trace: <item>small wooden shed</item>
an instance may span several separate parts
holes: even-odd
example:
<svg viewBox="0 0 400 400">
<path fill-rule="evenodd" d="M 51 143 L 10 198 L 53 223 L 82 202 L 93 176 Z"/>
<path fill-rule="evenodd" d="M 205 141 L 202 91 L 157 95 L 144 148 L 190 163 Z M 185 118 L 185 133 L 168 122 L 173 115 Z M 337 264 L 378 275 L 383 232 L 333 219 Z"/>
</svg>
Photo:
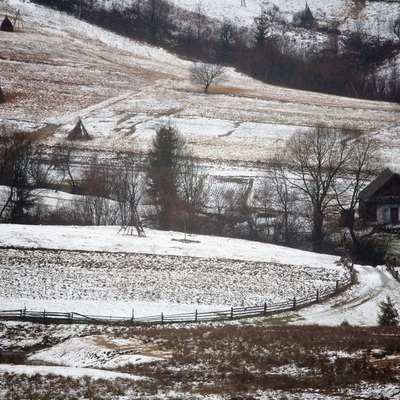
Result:
<svg viewBox="0 0 400 400">
<path fill-rule="evenodd" d="M 400 174 L 397 173 L 388 168 L 379 174 L 377 178 L 370 183 L 360 194 L 359 203 L 359 214 L 362 219 L 367 222 L 371 222 L 381 224 L 396 223 L 400 223 Z"/>
</svg>

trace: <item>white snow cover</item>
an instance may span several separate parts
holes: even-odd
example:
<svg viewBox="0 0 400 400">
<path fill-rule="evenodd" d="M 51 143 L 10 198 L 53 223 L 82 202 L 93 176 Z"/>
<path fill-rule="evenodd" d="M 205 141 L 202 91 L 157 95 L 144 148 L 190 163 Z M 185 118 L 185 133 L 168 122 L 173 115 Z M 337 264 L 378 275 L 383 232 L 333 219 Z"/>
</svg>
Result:
<svg viewBox="0 0 400 400">
<path fill-rule="evenodd" d="M 134 381 L 142 378 L 130 374 L 120 373 L 98 369 L 69 367 L 64 367 L 37 365 L 18 365 L 0 364 L 0 374 L 22 374 L 32 376 L 37 374 L 44 375 L 56 375 L 74 378 L 89 377 L 93 379 L 108 379 L 112 380 L 120 378 Z"/>
<path fill-rule="evenodd" d="M 0 247 L 18 247 L 22 250 L 0 250 L 2 255 L 1 267 L 2 281 L 7 283 L 0 288 L 0 309 L 27 309 L 84 313 L 94 315 L 130 317 L 133 311 L 135 316 L 142 316 L 166 314 L 222 309 L 232 306 L 262 305 L 264 301 L 274 303 L 312 294 L 318 289 L 332 286 L 337 279 L 342 279 L 348 272 L 338 264 L 339 257 L 302 251 L 263 243 L 209 236 L 188 235 L 185 243 L 183 233 L 146 230 L 147 237 L 117 235 L 118 227 L 27 226 L 2 224 L 0 228 Z M 329 325 L 338 325 L 346 320 L 353 325 L 376 325 L 380 302 L 390 296 L 395 304 L 400 304 L 399 284 L 381 267 L 355 266 L 359 282 L 342 294 L 324 303 L 290 314 L 291 322 L 300 324 L 315 323 Z M 82 250 L 88 253 L 60 251 L 56 252 L 31 252 L 22 249 Z"/>
<path fill-rule="evenodd" d="M 212 310 L 225 310 L 230 307 L 261 305 L 265 303 L 274 304 L 316 294 L 316 290 L 333 289 L 337 280 L 345 281 L 349 273 L 343 266 L 337 265 L 338 257 L 323 255 L 256 242 L 209 236 L 187 235 L 185 242 L 183 233 L 146 230 L 146 237 L 118 235 L 119 227 L 26 226 L 2 224 L 0 228 L 1 235 L 0 246 L 18 248 L 0 251 L 0 276 L 4 284 L 0 289 L 0 309 L 22 309 L 75 312 L 92 315 L 130 317 L 133 312 L 136 317 L 153 315 Z M 55 249 L 60 251 L 41 251 L 40 249 Z M 35 252 L 23 249 L 39 249 Z"/>
<path fill-rule="evenodd" d="M 22 0 L 1 1 L 0 10 L 12 13 L 21 8 L 25 26 L 16 35 L 0 37 L 1 50 L 11 47 L 22 53 L 35 50 L 44 58 L 38 64 L 11 62 L 9 75 L 0 82 L 3 89 L 29 93 L 32 98 L 16 97 L 15 103 L 2 105 L 0 121 L 33 130 L 43 125 L 43 121 L 62 125 L 54 141 L 64 138 L 66 132 L 80 114 L 94 139 L 91 145 L 97 148 L 146 150 L 156 125 L 163 120 L 170 119 L 188 139 L 198 156 L 208 159 L 258 161 L 270 157 L 295 130 L 323 122 L 333 126 L 348 124 L 362 129 L 381 143 L 381 151 L 390 166 L 398 166 L 399 130 L 397 105 L 320 95 L 264 85 L 229 69 L 225 86 L 239 89 L 234 95 L 202 96 L 188 82 L 187 71 L 190 64 L 161 49 L 134 42 L 67 16 Z M 270 271 L 262 269 L 259 277 L 251 275 L 251 268 L 240 269 L 250 280 L 239 291 L 248 294 L 257 288 L 253 279 L 274 277 L 272 285 L 260 288 L 260 295 L 280 298 L 280 290 L 298 292 L 296 274 L 301 268 L 310 272 L 310 282 L 324 270 L 327 275 L 340 271 L 336 257 L 315 254 L 263 244 L 216 237 L 188 236 L 192 242 L 182 243 L 182 233 L 147 231 L 147 238 L 117 235 L 118 227 L 38 227 L 18 225 L 0 225 L 0 247 L 63 249 L 96 252 L 151 254 L 162 257 L 187 257 L 248 263 L 263 263 L 270 265 Z M 64 277 L 56 267 L 53 275 L 46 273 L 45 265 L 36 264 L 32 269 L 28 260 L 12 273 L 19 275 L 18 286 L 11 292 L 4 283 L 11 277 L 7 266 L 12 265 L 8 258 L 0 260 L 0 309 L 29 307 L 33 309 L 79 311 L 91 314 L 130 315 L 133 310 L 140 315 L 208 310 L 228 306 L 218 303 L 211 294 L 203 303 L 179 304 L 170 300 L 156 301 L 105 299 L 112 292 L 109 287 L 100 295 L 94 273 L 91 280 L 77 281 L 83 275 L 72 275 L 74 271 L 85 271 L 89 277 L 90 268 L 71 265 L 63 271 L 71 279 L 61 292 L 58 278 Z M 135 342 L 110 343 L 110 337 L 89 337 L 84 339 L 69 339 L 58 345 L 35 354 L 31 360 L 60 363 L 64 366 L 31 366 L 0 365 L 0 374 L 54 374 L 78 378 L 88 376 L 97 379 L 141 379 L 131 375 L 105 371 L 98 368 L 159 360 L 168 355 L 158 354 L 150 357 L 141 354 L 143 344 Z M 290 323 L 336 325 L 346 320 L 353 325 L 377 325 L 378 303 L 390 295 L 396 306 L 400 304 L 399 284 L 382 268 L 355 266 L 359 282 L 344 293 L 322 304 L 284 315 Z M 351 13 L 353 3 L 346 0 L 322 1 L 308 0 L 308 4 L 316 17 L 339 21 L 342 29 L 350 29 L 360 21 L 373 29 L 381 26 L 381 36 L 394 37 L 387 24 L 399 13 L 400 4 L 392 2 L 367 2 L 367 7 Z M 288 22 L 294 13 L 304 8 L 304 0 L 278 0 L 266 2 L 259 0 L 246 0 L 247 8 L 241 7 L 239 0 L 201 0 L 205 13 L 211 17 L 230 20 L 239 25 L 250 25 L 264 3 L 268 6 L 276 4 Z M 398 387 L 365 387 L 365 396 L 376 397 L 398 393 Z M 218 174 L 255 174 L 252 170 L 230 165 L 220 165 Z M 69 96 L 69 77 L 80 77 L 80 91 L 73 94 L 74 104 Z M 193 10 L 199 0 L 173 0 L 174 4 Z M 177 295 L 189 300 L 193 288 L 186 288 Z M 57 101 L 40 101 L 51 93 L 56 93 Z M 285 276 L 277 279 L 278 268 L 286 268 Z M 77 297 L 67 291 L 71 285 L 79 291 Z M 57 84 L 64 81 L 68 84 L 56 92 Z M 76 50 L 84 45 L 88 57 Z M 108 68 L 117 63 L 118 67 L 110 73 Z M 26 73 L 23 80 L 15 71 Z M 33 278 L 37 278 L 36 285 L 31 284 Z M 18 323 L 6 322 L 18 328 Z M 302 399 L 310 399 L 306 392 Z M 104 5 L 116 2 L 103 1 Z"/>
</svg>

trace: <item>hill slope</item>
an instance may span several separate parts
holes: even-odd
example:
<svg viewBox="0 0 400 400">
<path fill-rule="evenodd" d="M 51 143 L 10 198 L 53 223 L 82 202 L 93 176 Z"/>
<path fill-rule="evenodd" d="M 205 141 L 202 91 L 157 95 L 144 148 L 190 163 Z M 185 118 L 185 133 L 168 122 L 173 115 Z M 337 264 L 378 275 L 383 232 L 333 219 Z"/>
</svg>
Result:
<svg viewBox="0 0 400 400">
<path fill-rule="evenodd" d="M 171 120 L 187 138 L 197 157 L 210 160 L 223 160 L 256 161 L 268 159 L 294 130 L 322 123 L 334 127 L 347 126 L 360 129 L 381 139 L 389 163 L 396 163 L 394 152 L 399 143 L 398 121 L 400 106 L 393 104 L 358 100 L 298 91 L 264 84 L 230 70 L 224 85 L 212 87 L 208 97 L 190 83 L 188 71 L 190 63 L 162 50 L 120 37 L 63 14 L 31 4 L 13 0 L 10 6 L 0 5 L 0 12 L 16 13 L 17 8 L 21 10 L 24 24 L 13 34 L 1 32 L 0 41 L 3 50 L 1 60 L 2 86 L 8 101 L 2 105 L 1 119 L 6 126 L 23 126 L 14 120 L 26 120 L 31 129 L 51 123 L 59 128 L 50 143 L 62 141 L 75 122 L 78 115 L 82 117 L 89 132 L 95 139 L 88 146 L 101 149 L 126 149 L 146 151 L 156 125 L 163 120 Z"/>
</svg>

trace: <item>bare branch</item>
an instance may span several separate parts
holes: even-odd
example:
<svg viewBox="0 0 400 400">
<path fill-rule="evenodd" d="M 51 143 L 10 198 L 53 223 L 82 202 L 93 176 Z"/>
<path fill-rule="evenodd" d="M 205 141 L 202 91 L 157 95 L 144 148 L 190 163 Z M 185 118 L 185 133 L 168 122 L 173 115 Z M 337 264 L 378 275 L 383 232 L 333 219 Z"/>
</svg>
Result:
<svg viewBox="0 0 400 400">
<path fill-rule="evenodd" d="M 224 80 L 225 76 L 225 67 L 220 65 L 204 63 L 194 63 L 190 68 L 190 78 L 192 83 L 202 85 L 204 89 L 204 93 L 208 93 L 209 86 L 213 83 L 215 84 L 220 82 Z"/>
</svg>

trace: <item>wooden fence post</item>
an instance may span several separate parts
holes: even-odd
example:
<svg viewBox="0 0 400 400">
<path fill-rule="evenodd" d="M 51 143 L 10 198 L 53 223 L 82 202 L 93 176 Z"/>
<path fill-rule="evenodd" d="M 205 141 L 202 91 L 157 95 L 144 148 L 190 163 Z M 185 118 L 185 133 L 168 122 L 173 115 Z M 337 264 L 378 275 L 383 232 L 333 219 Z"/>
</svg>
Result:
<svg viewBox="0 0 400 400">
<path fill-rule="evenodd" d="M 266 315 L 267 311 L 267 304 L 265 301 L 264 306 L 264 315 Z"/>
<path fill-rule="evenodd" d="M 337 279 L 336 284 L 335 293 L 337 293 L 339 289 L 339 282 Z"/>
<path fill-rule="evenodd" d="M 195 313 L 195 322 L 197 323 L 198 316 L 198 312 L 196 308 Z"/>
<path fill-rule="evenodd" d="M 231 310 L 230 319 L 233 319 L 234 311 L 233 312 L 233 307 L 231 307 Z"/>
<path fill-rule="evenodd" d="M 164 316 L 162 312 L 161 314 L 161 323 L 165 322 L 164 321 Z"/>
<path fill-rule="evenodd" d="M 317 288 L 316 301 L 319 302 L 319 291 Z"/>
<path fill-rule="evenodd" d="M 294 295 L 293 302 L 293 310 L 297 309 L 296 308 L 296 298 Z"/>
</svg>

